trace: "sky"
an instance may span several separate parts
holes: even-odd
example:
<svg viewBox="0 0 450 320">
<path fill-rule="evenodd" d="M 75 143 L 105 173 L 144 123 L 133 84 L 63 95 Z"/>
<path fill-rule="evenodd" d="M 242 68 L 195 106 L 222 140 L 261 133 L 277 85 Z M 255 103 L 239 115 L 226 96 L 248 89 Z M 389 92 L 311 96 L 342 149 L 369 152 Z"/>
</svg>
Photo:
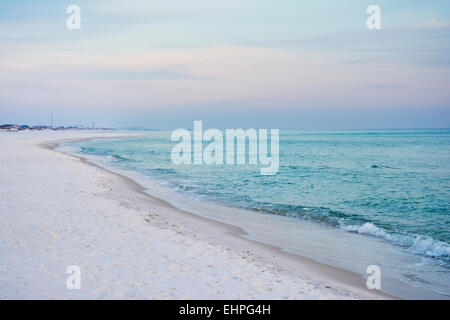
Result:
<svg viewBox="0 0 450 320">
<path fill-rule="evenodd" d="M 53 110 L 54 125 L 92 125 L 111 127 L 145 127 L 158 129 L 191 128 L 194 120 L 203 120 L 205 127 L 232 128 L 243 127 L 296 129 L 449 128 L 450 124 L 450 1 L 396 0 L 317 0 L 313 1 L 291 0 L 64 0 L 1 0 L 0 5 L 0 123 L 50 124 L 50 115 Z M 370 4 L 381 8 L 381 30 L 369 30 L 365 24 L 368 17 L 366 10 Z M 81 10 L 81 30 L 69 30 L 65 24 L 70 15 L 66 11 L 69 5 L 77 5 Z"/>
</svg>

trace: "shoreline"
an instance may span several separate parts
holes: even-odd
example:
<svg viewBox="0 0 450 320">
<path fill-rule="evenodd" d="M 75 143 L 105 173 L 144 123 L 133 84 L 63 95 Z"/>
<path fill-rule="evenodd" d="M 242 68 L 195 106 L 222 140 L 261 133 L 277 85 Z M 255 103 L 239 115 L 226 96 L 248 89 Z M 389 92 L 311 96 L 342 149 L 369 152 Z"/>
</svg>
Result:
<svg viewBox="0 0 450 320">
<path fill-rule="evenodd" d="M 400 298 L 380 290 L 369 290 L 365 284 L 366 280 L 360 275 L 351 271 L 318 262 L 307 257 L 284 251 L 282 248 L 245 237 L 249 234 L 238 226 L 216 220 L 185 210 L 176 207 L 167 200 L 149 193 L 148 189 L 130 177 L 95 163 L 79 155 L 56 150 L 57 147 L 64 143 L 100 139 L 112 139 L 136 137 L 140 135 L 131 135 L 102 138 L 96 137 L 79 138 L 50 141 L 40 144 L 41 147 L 77 158 L 83 163 L 106 172 L 119 178 L 123 184 L 135 192 L 143 196 L 153 205 L 161 206 L 168 210 L 167 214 L 171 224 L 181 219 L 191 232 L 199 231 L 203 233 L 199 238 L 205 238 L 216 244 L 249 254 L 254 259 L 262 263 L 275 266 L 278 272 L 301 278 L 307 278 L 318 283 L 328 289 L 336 288 L 351 295 L 356 294 L 357 298 L 364 299 L 400 299 Z M 197 225 L 201 223 L 201 228 Z"/>
</svg>

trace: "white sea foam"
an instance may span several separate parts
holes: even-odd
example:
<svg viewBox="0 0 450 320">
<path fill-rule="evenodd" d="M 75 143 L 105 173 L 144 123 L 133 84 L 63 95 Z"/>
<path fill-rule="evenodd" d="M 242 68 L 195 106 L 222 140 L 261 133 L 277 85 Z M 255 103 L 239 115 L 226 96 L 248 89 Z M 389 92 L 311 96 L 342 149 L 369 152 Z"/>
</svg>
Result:
<svg viewBox="0 0 450 320">
<path fill-rule="evenodd" d="M 399 234 L 391 233 L 383 229 L 376 226 L 372 223 L 368 222 L 360 226 L 352 225 L 346 226 L 342 226 L 342 229 L 352 232 L 374 236 L 384 239 L 407 248 L 408 251 L 412 253 L 440 259 L 447 260 L 450 258 L 450 246 L 446 243 L 425 236 L 406 234 Z"/>
</svg>

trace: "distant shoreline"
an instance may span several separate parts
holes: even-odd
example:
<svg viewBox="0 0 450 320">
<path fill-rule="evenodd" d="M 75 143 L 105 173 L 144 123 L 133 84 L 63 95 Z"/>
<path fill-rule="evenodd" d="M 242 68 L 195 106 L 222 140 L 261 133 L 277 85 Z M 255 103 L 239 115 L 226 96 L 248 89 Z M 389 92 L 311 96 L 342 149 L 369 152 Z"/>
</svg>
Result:
<svg viewBox="0 0 450 320">
<path fill-rule="evenodd" d="M 55 131 L 68 130 L 80 131 L 81 130 L 91 130 L 89 131 L 98 130 L 105 130 L 110 131 L 116 129 L 110 128 L 98 127 L 94 127 L 88 128 L 90 127 L 68 126 L 49 126 L 45 125 L 31 126 L 27 125 L 7 124 L 3 124 L 1 125 L 0 126 L 0 132 L 3 131 L 9 132 L 26 131 L 34 131 L 51 130 Z"/>
</svg>

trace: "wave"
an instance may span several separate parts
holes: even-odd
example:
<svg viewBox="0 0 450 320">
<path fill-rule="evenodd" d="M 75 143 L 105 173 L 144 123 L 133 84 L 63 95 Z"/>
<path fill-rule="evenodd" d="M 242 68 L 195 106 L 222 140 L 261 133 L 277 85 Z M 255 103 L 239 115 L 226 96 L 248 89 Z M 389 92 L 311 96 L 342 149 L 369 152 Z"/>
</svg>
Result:
<svg viewBox="0 0 450 320">
<path fill-rule="evenodd" d="M 378 164 L 374 163 L 374 164 L 367 165 L 363 168 L 366 169 L 400 169 L 398 168 L 392 167 L 385 165 Z"/>
<path fill-rule="evenodd" d="M 134 162 L 134 160 L 127 158 L 116 154 L 112 154 L 105 157 L 110 160 L 121 161 Z"/>
<path fill-rule="evenodd" d="M 409 252 L 420 255 L 441 260 L 445 262 L 450 262 L 450 245 L 446 243 L 427 236 L 395 233 L 389 232 L 374 225 L 373 223 L 368 222 L 360 226 L 353 225 L 341 226 L 341 228 L 347 231 L 373 236 L 384 239 L 395 244 L 406 248 Z"/>
<path fill-rule="evenodd" d="M 153 171 L 160 174 L 167 174 L 174 175 L 178 172 L 177 171 L 171 168 L 155 168 L 157 169 L 152 169 L 152 171 Z"/>
<path fill-rule="evenodd" d="M 251 210 L 261 212 L 291 217 L 332 226 L 349 232 L 353 232 L 379 238 L 404 248 L 411 253 L 439 260 L 446 264 L 450 264 L 450 246 L 448 243 L 434 239 L 428 236 L 390 231 L 377 226 L 372 222 L 366 220 L 359 216 L 352 215 L 324 208 L 313 208 L 281 205 L 277 206 L 262 204 L 250 207 Z"/>
</svg>

